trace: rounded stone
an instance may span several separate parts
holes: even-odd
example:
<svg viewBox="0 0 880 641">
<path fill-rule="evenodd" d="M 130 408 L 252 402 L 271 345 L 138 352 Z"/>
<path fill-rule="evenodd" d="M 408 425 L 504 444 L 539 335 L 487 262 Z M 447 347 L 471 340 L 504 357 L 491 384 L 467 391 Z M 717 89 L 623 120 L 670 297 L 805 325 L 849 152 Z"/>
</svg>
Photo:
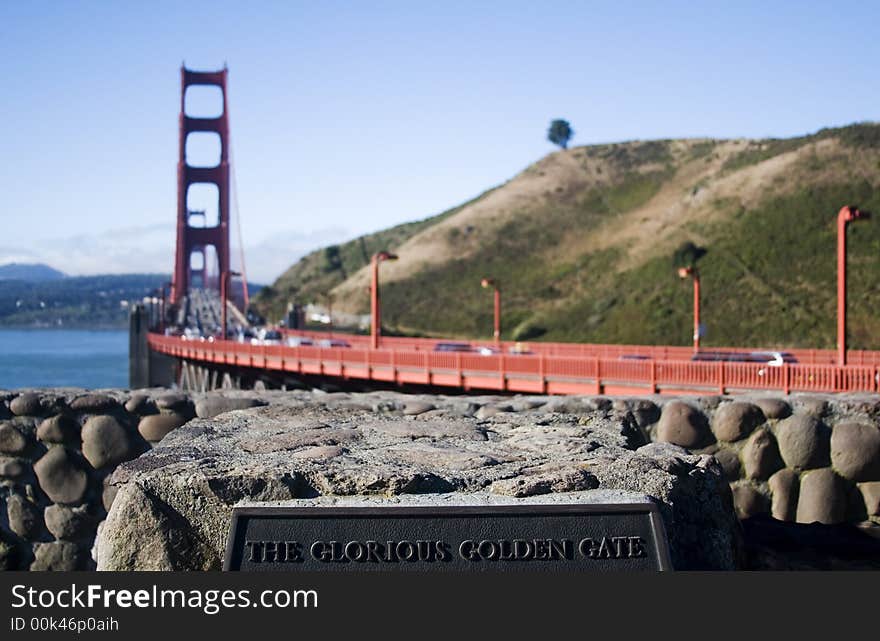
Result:
<svg viewBox="0 0 880 641">
<path fill-rule="evenodd" d="M 807 414 L 796 414 L 779 422 L 776 427 L 775 434 L 783 460 L 786 466 L 797 471 L 826 467 L 830 464 L 829 451 L 830 441 L 827 427 L 818 420 L 815 416 Z"/>
<path fill-rule="evenodd" d="M 73 541 L 88 538 L 94 535 L 96 524 L 95 519 L 87 512 L 85 507 L 73 508 L 56 504 L 47 507 L 44 513 L 44 518 L 47 529 L 56 539 Z"/>
<path fill-rule="evenodd" d="M 682 401 L 672 401 L 664 405 L 657 429 L 657 439 L 662 442 L 672 443 L 687 448 L 697 448 L 705 445 L 711 441 L 711 432 L 705 417 L 699 410 Z"/>
<path fill-rule="evenodd" d="M 713 431 L 717 439 L 729 442 L 737 441 L 745 437 L 753 431 L 755 427 L 766 421 L 765 416 L 759 407 L 751 403 L 737 401 L 721 405 L 715 412 L 711 425 Z"/>
<path fill-rule="evenodd" d="M 21 459 L 11 458 L 2 458 L 0 461 L 0 477 L 11 479 L 20 479 L 26 476 L 30 468 L 30 464 L 28 462 Z"/>
<path fill-rule="evenodd" d="M 874 480 L 874 482 L 859 483 L 858 488 L 861 493 L 866 509 L 868 516 L 880 516 L 880 482 Z"/>
<path fill-rule="evenodd" d="M 85 554 L 75 543 L 64 541 L 57 541 L 50 543 L 39 543 L 34 546 L 34 560 L 30 566 L 30 571 L 74 571 L 84 569 L 86 559 Z"/>
<path fill-rule="evenodd" d="M 838 423 L 833 429 L 830 442 L 831 448 L 831 460 L 833 468 L 842 476 L 856 482 L 875 481 L 880 480 L 880 429 L 873 425 L 851 422 Z"/>
<path fill-rule="evenodd" d="M 755 431 L 747 441 L 742 453 L 742 459 L 746 477 L 753 480 L 766 480 L 775 472 L 784 466 L 781 458 L 777 444 L 770 430 L 765 427 Z"/>
<path fill-rule="evenodd" d="M 88 482 L 88 476 L 78 456 L 63 446 L 54 446 L 34 464 L 34 469 L 42 491 L 55 503 L 74 504 L 80 502 L 86 490 Z"/>
<path fill-rule="evenodd" d="M 714 396 L 710 396 L 700 397 L 697 402 L 702 410 L 708 412 L 716 410 L 722 402 L 726 401 L 725 397 L 716 395 Z"/>
<path fill-rule="evenodd" d="M 803 413 L 819 418 L 823 417 L 828 410 L 828 403 L 823 399 L 812 397 L 801 397 L 796 402 L 796 407 Z"/>
<path fill-rule="evenodd" d="M 37 429 L 37 438 L 43 442 L 52 443 L 58 443 L 73 442 L 79 440 L 80 430 L 80 425 L 72 418 L 65 415 L 58 415 L 42 420 Z"/>
<path fill-rule="evenodd" d="M 42 521 L 39 508 L 35 505 L 23 497 L 17 494 L 12 494 L 7 497 L 7 512 L 9 527 L 13 532 L 26 539 L 33 539 L 37 537 L 41 530 Z"/>
<path fill-rule="evenodd" d="M 753 487 L 747 484 L 737 484 L 731 487 L 735 507 L 738 518 L 743 519 L 749 518 L 761 514 L 765 514 L 769 511 L 769 507 L 767 498 Z"/>
<path fill-rule="evenodd" d="M 0 422 L 0 452 L 8 454 L 19 454 L 25 451 L 29 444 L 27 436 L 20 431 L 11 421 Z"/>
<path fill-rule="evenodd" d="M 82 451 L 84 456 L 95 469 L 111 466 L 133 458 L 134 453 L 130 437 L 127 431 L 114 417 L 105 415 L 89 417 L 82 429 Z"/>
<path fill-rule="evenodd" d="M 791 409 L 790 405 L 781 399 L 769 398 L 754 399 L 754 404 L 759 407 L 767 419 L 781 419 L 786 418 L 791 415 Z"/>
<path fill-rule="evenodd" d="M 659 420 L 661 414 L 660 409 L 656 404 L 648 400 L 638 399 L 631 404 L 631 410 L 636 419 L 639 426 L 644 428 L 655 423 Z"/>
<path fill-rule="evenodd" d="M 22 393 L 10 402 L 10 409 L 14 414 L 19 416 L 34 415 L 40 415 L 42 412 L 42 407 L 41 398 L 39 394 L 31 392 Z"/>
<path fill-rule="evenodd" d="M 806 472 L 800 480 L 800 487 L 796 517 L 797 523 L 809 523 L 818 522 L 826 524 L 833 524 L 842 522 L 845 518 L 847 503 L 847 495 L 844 481 L 830 468 L 822 468 Z"/>
<path fill-rule="evenodd" d="M 134 394 L 125 402 L 124 407 L 129 413 L 140 414 L 148 413 L 151 410 L 155 409 L 154 405 L 150 400 L 149 396 L 144 394 Z"/>
<path fill-rule="evenodd" d="M 138 430 L 145 440 L 152 442 L 158 442 L 170 432 L 186 423 L 186 418 L 176 413 L 168 413 L 164 414 L 156 414 L 143 417 L 138 424 Z"/>
<path fill-rule="evenodd" d="M 726 480 L 730 482 L 738 480 L 740 476 L 741 464 L 738 454 L 734 449 L 725 447 L 714 452 L 714 456 L 721 466 Z"/>
<path fill-rule="evenodd" d="M 90 413 L 101 413 L 109 411 L 118 406 L 118 401 L 113 397 L 103 394 L 87 394 L 76 398 L 70 403 L 70 408 L 77 412 Z"/>
<path fill-rule="evenodd" d="M 793 522 L 796 518 L 799 488 L 799 475 L 788 468 L 783 468 L 770 477 L 768 483 L 772 495 L 771 506 L 771 515 L 776 519 L 783 521 Z"/>
<path fill-rule="evenodd" d="M 172 393 L 174 392 L 161 395 L 155 398 L 155 404 L 159 409 L 176 410 L 182 410 L 188 408 L 191 404 L 189 397 L 181 393 Z"/>
</svg>

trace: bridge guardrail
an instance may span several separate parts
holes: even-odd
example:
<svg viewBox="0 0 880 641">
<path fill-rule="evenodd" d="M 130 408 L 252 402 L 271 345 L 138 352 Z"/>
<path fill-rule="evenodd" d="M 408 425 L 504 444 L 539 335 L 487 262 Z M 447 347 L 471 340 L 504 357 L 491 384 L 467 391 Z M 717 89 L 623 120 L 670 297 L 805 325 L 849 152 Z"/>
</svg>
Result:
<svg viewBox="0 0 880 641">
<path fill-rule="evenodd" d="M 526 348 L 534 354 L 543 354 L 547 356 L 596 357 L 608 359 L 618 359 L 630 357 L 642 357 L 657 360 L 689 360 L 694 353 L 692 346 L 618 345 L 557 343 L 551 342 L 522 342 L 502 341 L 500 345 L 505 354 L 517 346 Z M 837 350 L 790 348 L 753 348 L 709 347 L 709 351 L 727 353 L 758 352 L 786 352 L 792 354 L 800 364 L 817 364 L 836 365 Z M 381 340 L 382 346 L 399 350 L 433 351 L 435 344 L 451 339 L 391 337 L 382 336 Z M 880 350 L 848 350 L 847 355 L 849 365 L 880 365 Z M 346 340 L 354 347 L 368 348 L 371 338 L 366 335 L 332 332 L 332 337 Z M 327 332 L 300 330 L 284 330 L 285 336 L 300 336 L 318 340 L 328 338 L 331 334 Z M 491 340 L 463 340 L 459 342 L 475 345 L 494 345 Z"/>
<path fill-rule="evenodd" d="M 252 345 L 230 341 L 196 341 L 151 333 L 148 338 L 151 349 L 182 359 L 245 368 L 272 370 L 303 374 L 326 373 L 343 377 L 509 391 L 564 393 L 595 393 L 618 388 L 629 391 L 662 392 L 759 390 L 829 392 L 877 392 L 880 387 L 880 367 L 876 365 L 786 364 L 775 366 L 759 363 L 723 361 L 707 362 L 673 358 L 629 360 L 612 357 L 584 356 L 577 357 L 540 354 L 513 355 L 505 354 L 486 355 L 393 348 L 371 350 L 359 345 L 351 348 L 306 346 Z"/>
</svg>

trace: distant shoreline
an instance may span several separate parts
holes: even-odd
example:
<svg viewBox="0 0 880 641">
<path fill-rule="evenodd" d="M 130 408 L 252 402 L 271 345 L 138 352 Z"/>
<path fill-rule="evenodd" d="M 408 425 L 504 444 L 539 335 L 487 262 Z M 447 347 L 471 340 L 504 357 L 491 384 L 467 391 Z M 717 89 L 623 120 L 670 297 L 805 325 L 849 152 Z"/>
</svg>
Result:
<svg viewBox="0 0 880 641">
<path fill-rule="evenodd" d="M 82 331 L 121 331 L 129 329 L 126 323 L 118 325 L 26 325 L 0 325 L 0 331 L 7 330 L 26 331 L 24 330 L 59 331 L 71 330 Z"/>
</svg>

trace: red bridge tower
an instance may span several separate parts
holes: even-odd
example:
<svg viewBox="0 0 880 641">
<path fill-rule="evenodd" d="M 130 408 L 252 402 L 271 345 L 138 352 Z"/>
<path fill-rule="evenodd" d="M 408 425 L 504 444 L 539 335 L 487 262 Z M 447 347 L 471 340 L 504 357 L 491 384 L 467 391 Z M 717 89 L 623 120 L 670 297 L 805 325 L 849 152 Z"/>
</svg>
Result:
<svg viewBox="0 0 880 641">
<path fill-rule="evenodd" d="M 171 304 L 177 304 L 190 288 L 193 272 L 202 272 L 203 286 L 207 287 L 204 277 L 208 267 L 205 249 L 210 246 L 216 251 L 218 275 L 221 280 L 230 270 L 229 213 L 229 197 L 228 122 L 226 89 L 227 69 L 213 72 L 198 72 L 181 67 L 181 107 L 179 119 L 179 159 L 177 172 L 178 184 L 177 232 L 175 263 L 171 292 Z M 215 132 L 220 138 L 220 163 L 213 167 L 194 167 L 187 164 L 186 155 L 187 136 L 194 132 Z M 205 212 L 189 212 L 187 202 L 188 189 L 193 185 L 203 183 L 216 185 L 219 201 L 217 205 L 218 218 L 216 226 L 193 226 L 190 219 L 203 216 Z M 218 86 L 222 93 L 222 114 L 212 118 L 192 117 L 185 112 L 185 98 L 187 88 L 194 85 Z M 193 254 L 202 254 L 201 268 L 191 269 L 191 262 Z"/>
</svg>

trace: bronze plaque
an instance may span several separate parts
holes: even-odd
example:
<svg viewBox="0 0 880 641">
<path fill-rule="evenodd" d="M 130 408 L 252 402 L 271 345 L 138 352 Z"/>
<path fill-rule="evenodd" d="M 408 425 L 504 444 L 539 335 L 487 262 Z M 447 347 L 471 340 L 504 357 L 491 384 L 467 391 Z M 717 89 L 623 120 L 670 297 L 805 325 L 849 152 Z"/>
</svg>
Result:
<svg viewBox="0 0 880 641">
<path fill-rule="evenodd" d="M 671 569 L 665 531 L 655 504 L 528 505 L 356 507 L 235 507 L 224 562 L 224 570 L 257 571 L 560 571 L 654 571 Z"/>
</svg>

